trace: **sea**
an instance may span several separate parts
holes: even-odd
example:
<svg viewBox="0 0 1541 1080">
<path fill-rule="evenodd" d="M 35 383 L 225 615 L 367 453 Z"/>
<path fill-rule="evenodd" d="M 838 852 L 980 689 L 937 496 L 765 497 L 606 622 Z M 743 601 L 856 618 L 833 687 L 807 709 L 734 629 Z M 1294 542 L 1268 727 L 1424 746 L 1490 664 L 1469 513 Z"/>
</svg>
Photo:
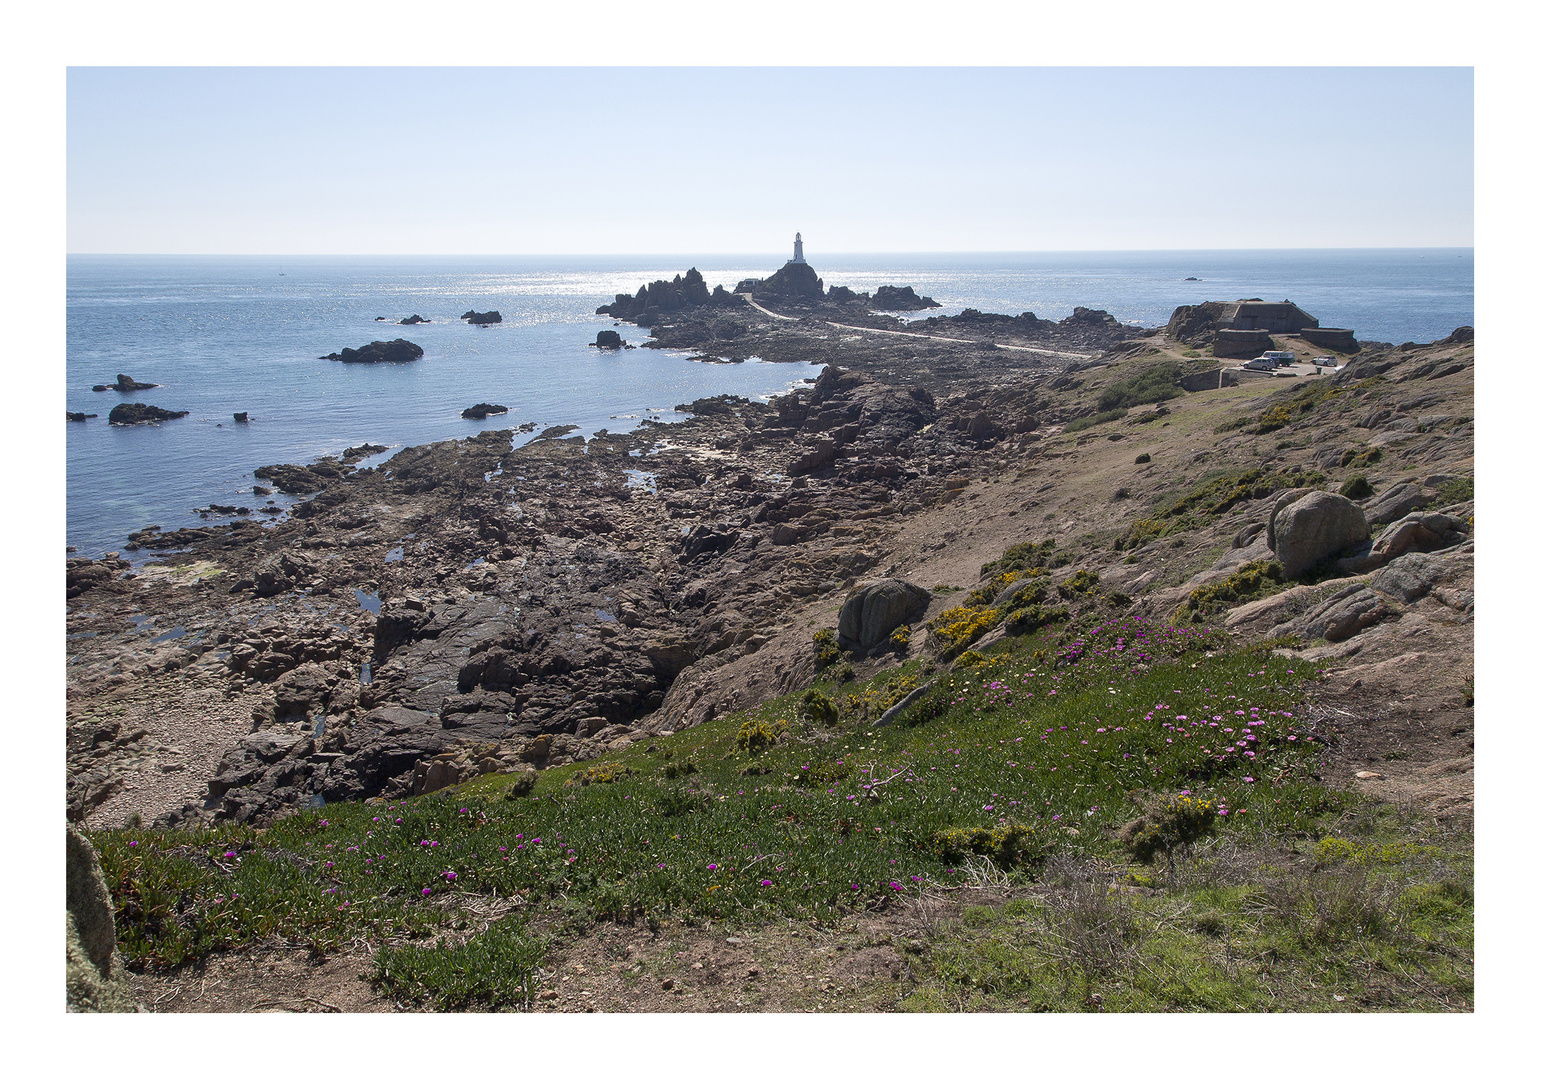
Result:
<svg viewBox="0 0 1541 1080">
<path fill-rule="evenodd" d="M 379 465 L 399 448 L 527 424 L 576 425 L 578 435 L 686 419 L 674 406 L 725 392 L 765 401 L 818 374 L 806 364 L 704 364 L 685 352 L 642 348 L 604 352 L 589 345 L 611 323 L 595 307 L 695 265 L 711 287 L 767 275 L 786 261 L 784 254 L 758 256 L 176 256 L 72 255 L 67 258 L 66 410 L 99 416 L 66 426 L 66 543 L 82 556 L 122 550 L 129 533 L 154 524 L 168 530 L 231 518 L 201 519 L 195 508 L 217 503 L 258 509 L 268 498 L 253 495 L 253 470 L 269 463 L 305 463 L 368 441 L 390 449 L 362 464 Z M 909 285 L 943 305 L 909 317 L 956 314 L 967 308 L 1060 320 L 1078 306 L 1105 309 L 1127 324 L 1163 326 L 1176 306 L 1211 300 L 1292 300 L 1326 326 L 1354 328 L 1360 341 L 1430 342 L 1474 321 L 1473 248 L 1439 249 L 806 255 L 826 283 L 869 292 L 882 285 Z M 408 364 L 356 365 L 317 359 L 325 354 L 400 336 L 423 347 L 424 357 Z M 125 399 L 190 412 L 186 418 L 156 424 L 113 428 L 106 415 Z M 92 391 L 121 374 L 158 387 L 126 394 Z M 509 413 L 473 422 L 460 411 L 481 401 L 506 406 Z M 499 310 L 503 323 L 479 328 L 460 319 L 464 311 Z M 620 335 L 640 347 L 648 331 L 625 323 Z M 431 321 L 406 327 L 397 321 L 415 314 Z"/>
</svg>

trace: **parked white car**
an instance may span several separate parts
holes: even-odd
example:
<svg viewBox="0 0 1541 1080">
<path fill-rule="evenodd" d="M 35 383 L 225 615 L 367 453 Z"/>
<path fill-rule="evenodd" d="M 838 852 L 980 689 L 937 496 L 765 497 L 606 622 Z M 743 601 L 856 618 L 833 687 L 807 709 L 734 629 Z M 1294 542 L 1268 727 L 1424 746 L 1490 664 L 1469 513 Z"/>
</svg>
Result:
<svg viewBox="0 0 1541 1080">
<path fill-rule="evenodd" d="M 1270 358 L 1265 354 L 1248 361 L 1242 365 L 1243 369 L 1261 371 L 1273 371 L 1279 366 L 1278 362 Z"/>
</svg>

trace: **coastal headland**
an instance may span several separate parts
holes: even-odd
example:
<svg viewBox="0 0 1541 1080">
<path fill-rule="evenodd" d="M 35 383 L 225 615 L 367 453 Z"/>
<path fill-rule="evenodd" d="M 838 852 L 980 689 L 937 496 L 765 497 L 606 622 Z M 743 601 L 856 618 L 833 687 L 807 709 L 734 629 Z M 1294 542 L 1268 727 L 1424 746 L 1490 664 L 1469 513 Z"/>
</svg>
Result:
<svg viewBox="0 0 1541 1080">
<path fill-rule="evenodd" d="M 1244 372 L 1186 323 L 1144 330 L 1087 307 L 1061 320 L 973 311 L 905 321 L 884 312 L 925 307 L 913 289 L 826 290 L 810 266 L 793 263 L 767 278 L 709 290 L 694 269 L 599 309 L 649 330 L 647 346 L 687 350 L 704 360 L 762 359 L 811 365 L 805 387 L 766 403 L 728 396 L 679 403 L 686 422 L 580 436 L 556 426 L 516 449 L 507 430 L 404 450 L 372 466 L 376 446 L 267 469 L 265 483 L 309 496 L 273 522 L 245 520 L 136 534 L 136 544 L 166 553 L 138 569 L 115 557 L 67 562 L 67 813 L 90 829 L 270 824 L 335 802 L 412 798 L 496 773 L 535 774 L 649 745 L 814 685 L 830 662 L 815 639 L 861 586 L 888 578 L 922 587 L 927 607 L 900 639 L 840 655 L 858 681 L 920 656 L 941 672 L 1037 626 L 991 614 L 990 599 L 965 601 L 1010 549 L 1054 552 L 1035 568 L 1058 593 L 1066 629 L 1112 616 L 1202 624 L 1240 643 L 1273 642 L 1273 655 L 1325 666 L 1307 694 L 1327 753 L 1317 778 L 1462 825 L 1472 815 L 1473 336 L 1467 327 L 1436 343 L 1345 342 L 1341 352 L 1281 330 L 1271 343 L 1311 362 L 1271 373 Z M 953 611 L 980 615 L 965 641 Z M 585 1007 L 565 991 L 552 1007 Z"/>
</svg>

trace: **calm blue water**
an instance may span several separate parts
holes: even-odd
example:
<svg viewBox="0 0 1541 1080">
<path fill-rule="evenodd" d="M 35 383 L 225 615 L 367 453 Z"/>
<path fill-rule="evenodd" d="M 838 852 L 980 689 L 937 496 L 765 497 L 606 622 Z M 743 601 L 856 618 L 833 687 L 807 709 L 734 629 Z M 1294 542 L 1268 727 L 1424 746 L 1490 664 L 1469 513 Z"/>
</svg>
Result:
<svg viewBox="0 0 1541 1080">
<path fill-rule="evenodd" d="M 814 373 L 807 367 L 756 363 L 722 366 L 687 362 L 684 354 L 640 349 L 605 354 L 586 346 L 611 321 L 592 315 L 596 305 L 696 264 L 712 286 L 764 275 L 785 260 L 784 254 L 759 257 L 239 257 L 71 256 L 68 261 L 66 409 L 101 414 L 97 420 L 67 425 L 67 543 L 89 556 L 121 548 L 127 533 L 153 523 L 168 529 L 200 523 L 191 508 L 213 502 L 257 507 L 251 471 L 264 464 L 307 461 L 367 441 L 396 448 L 525 423 L 627 430 L 646 417 L 675 421 L 674 404 L 723 392 L 765 398 Z M 1177 304 L 1252 296 L 1293 300 L 1326 325 L 1353 327 L 1363 340 L 1433 340 L 1474 319 L 1471 249 L 1423 251 L 1100 253 L 876 256 L 807 254 L 826 282 L 869 291 L 883 284 L 910 284 L 944 304 L 940 315 L 975 308 L 1061 319 L 1077 305 L 1105 308 L 1127 323 L 1158 325 Z M 424 347 L 425 358 L 406 365 L 348 365 L 315 359 L 322 354 L 400 335 Z M 192 413 L 163 425 L 112 428 L 105 415 L 124 399 Z M 163 386 L 131 395 L 90 390 L 121 372 Z M 480 422 L 461 420 L 460 410 L 481 400 L 509 406 L 510 413 Z M 466 309 L 500 309 L 505 323 L 484 330 L 458 320 Z M 433 323 L 403 328 L 391 323 L 415 312 Z M 639 345 L 646 331 L 625 325 L 622 336 Z M 232 424 L 236 410 L 251 414 L 249 425 Z"/>
</svg>

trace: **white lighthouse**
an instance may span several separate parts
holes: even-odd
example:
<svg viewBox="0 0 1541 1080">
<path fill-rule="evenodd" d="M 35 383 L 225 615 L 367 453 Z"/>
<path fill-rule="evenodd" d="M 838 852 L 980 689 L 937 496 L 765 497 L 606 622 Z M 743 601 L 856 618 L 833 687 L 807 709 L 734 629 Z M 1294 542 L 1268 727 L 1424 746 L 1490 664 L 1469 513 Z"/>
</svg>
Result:
<svg viewBox="0 0 1541 1080">
<path fill-rule="evenodd" d="M 790 262 L 796 264 L 803 264 L 805 261 L 803 255 L 803 247 L 800 231 L 795 235 L 794 246 L 794 251 Z"/>
</svg>

